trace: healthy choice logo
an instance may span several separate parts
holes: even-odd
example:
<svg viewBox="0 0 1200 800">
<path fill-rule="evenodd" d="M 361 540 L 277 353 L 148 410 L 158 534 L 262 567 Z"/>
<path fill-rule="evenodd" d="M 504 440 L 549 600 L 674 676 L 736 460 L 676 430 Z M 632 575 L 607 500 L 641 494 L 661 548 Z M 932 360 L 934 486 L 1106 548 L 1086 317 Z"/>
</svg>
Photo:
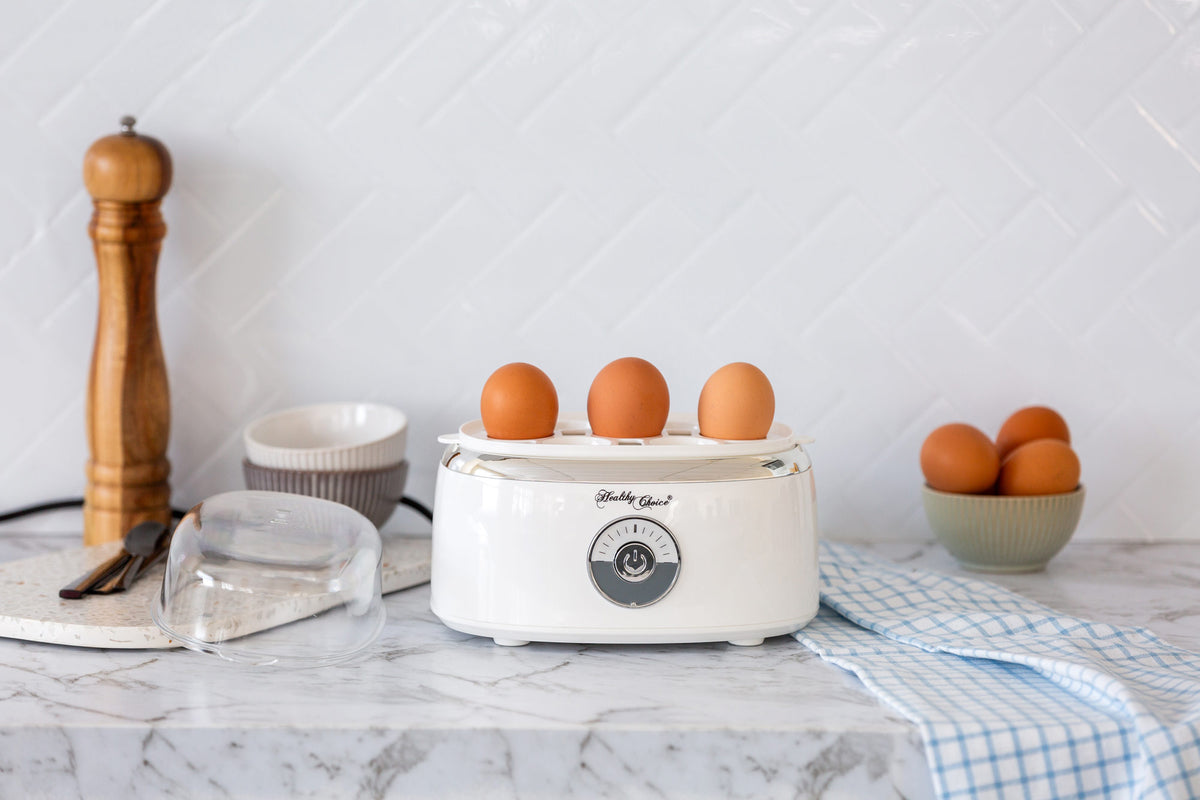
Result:
<svg viewBox="0 0 1200 800">
<path fill-rule="evenodd" d="M 633 508 L 641 510 L 650 509 L 666 506 L 673 501 L 673 495 L 668 495 L 664 498 L 647 494 L 637 495 L 627 490 L 617 491 L 602 489 L 596 493 L 595 501 L 598 508 L 602 508 L 611 503 L 624 503 Z"/>
</svg>

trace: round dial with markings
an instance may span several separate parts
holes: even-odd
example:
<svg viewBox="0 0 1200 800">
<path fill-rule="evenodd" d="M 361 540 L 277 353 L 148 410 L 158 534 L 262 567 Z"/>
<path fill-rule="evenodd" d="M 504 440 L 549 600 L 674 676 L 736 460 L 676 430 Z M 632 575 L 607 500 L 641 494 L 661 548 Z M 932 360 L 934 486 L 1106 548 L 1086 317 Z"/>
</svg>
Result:
<svg viewBox="0 0 1200 800">
<path fill-rule="evenodd" d="M 631 608 L 644 607 L 658 601 L 669 592 L 677 580 L 680 564 L 679 550 L 674 537 L 661 523 L 645 517 L 631 516 L 614 520 L 603 527 L 592 541 L 588 559 L 590 573 L 593 583 L 602 596 L 620 606 Z"/>
</svg>

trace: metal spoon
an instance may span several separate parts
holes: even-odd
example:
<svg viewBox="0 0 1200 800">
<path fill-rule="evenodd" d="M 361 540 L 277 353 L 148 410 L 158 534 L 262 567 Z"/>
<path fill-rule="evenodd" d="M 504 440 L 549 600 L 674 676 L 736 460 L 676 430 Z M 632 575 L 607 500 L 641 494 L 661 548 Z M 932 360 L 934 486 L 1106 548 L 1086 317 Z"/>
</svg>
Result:
<svg viewBox="0 0 1200 800">
<path fill-rule="evenodd" d="M 134 527 L 126 536 L 124 542 L 124 549 L 131 557 L 127 563 L 107 580 L 93 590 L 101 595 L 125 590 L 133 583 L 147 558 L 151 557 L 159 551 L 161 542 L 171 532 L 169 527 L 157 522 L 144 522 Z"/>
</svg>

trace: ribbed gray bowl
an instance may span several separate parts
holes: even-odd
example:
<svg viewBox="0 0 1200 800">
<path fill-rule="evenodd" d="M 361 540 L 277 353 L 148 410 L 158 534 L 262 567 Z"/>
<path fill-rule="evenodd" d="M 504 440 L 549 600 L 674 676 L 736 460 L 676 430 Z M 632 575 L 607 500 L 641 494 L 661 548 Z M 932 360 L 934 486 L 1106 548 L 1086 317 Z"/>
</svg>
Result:
<svg viewBox="0 0 1200 800">
<path fill-rule="evenodd" d="M 936 537 L 964 568 L 976 571 L 1012 573 L 1040 571 L 1067 544 L 1077 527 L 1083 507 L 1085 492 L 1083 485 L 1068 493 L 1038 496 L 1004 496 L 959 494 L 937 491 L 926 485 L 922 491 L 926 516 Z"/>
<path fill-rule="evenodd" d="M 350 507 L 364 515 L 379 529 L 390 518 L 403 494 L 408 468 L 407 460 L 381 469 L 345 471 L 292 470 L 260 466 L 244 458 L 243 463 L 244 480 L 248 489 L 291 493 L 330 500 Z"/>
</svg>

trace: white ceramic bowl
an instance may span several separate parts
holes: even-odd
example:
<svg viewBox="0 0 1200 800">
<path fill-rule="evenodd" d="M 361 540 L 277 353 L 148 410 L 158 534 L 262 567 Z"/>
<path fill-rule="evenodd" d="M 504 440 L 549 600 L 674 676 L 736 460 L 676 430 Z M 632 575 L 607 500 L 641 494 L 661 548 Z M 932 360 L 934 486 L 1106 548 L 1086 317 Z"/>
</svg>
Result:
<svg viewBox="0 0 1200 800">
<path fill-rule="evenodd" d="M 339 471 L 378 469 L 395 465 L 404 460 L 407 432 L 407 417 L 400 409 L 380 404 L 347 402 L 321 404 L 292 408 L 273 413 L 252 422 L 244 430 L 244 442 L 247 458 L 252 464 L 279 469 Z"/>
</svg>

